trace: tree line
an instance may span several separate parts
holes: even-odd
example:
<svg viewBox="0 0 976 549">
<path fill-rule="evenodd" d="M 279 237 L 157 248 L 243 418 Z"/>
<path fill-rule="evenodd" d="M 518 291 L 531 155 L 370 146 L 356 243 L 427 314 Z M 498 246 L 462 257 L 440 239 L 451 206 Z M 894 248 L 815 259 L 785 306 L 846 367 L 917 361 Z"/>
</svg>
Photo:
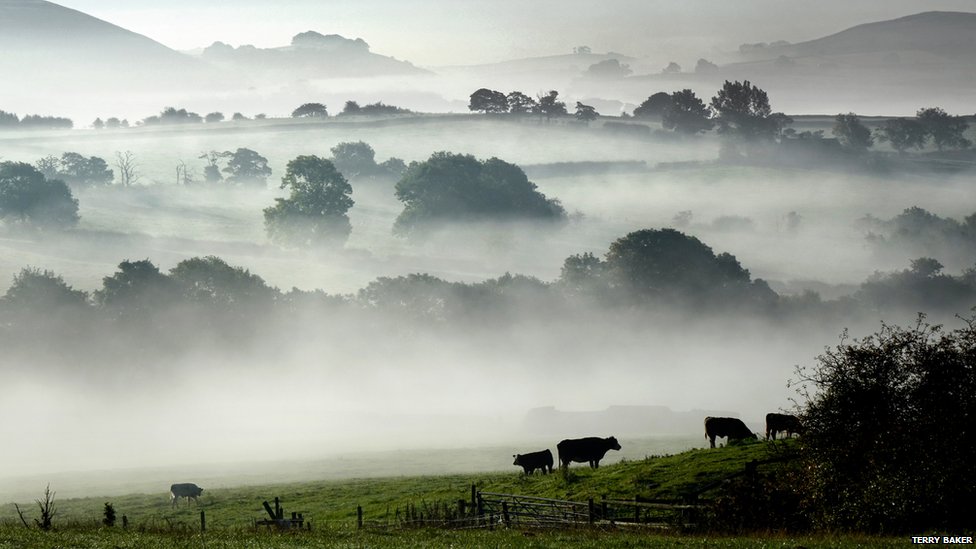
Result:
<svg viewBox="0 0 976 549">
<path fill-rule="evenodd" d="M 20 117 L 16 114 L 0 110 L 0 131 L 16 129 L 72 129 L 74 124 L 71 119 L 57 116 L 37 115 L 27 115 Z"/>
</svg>

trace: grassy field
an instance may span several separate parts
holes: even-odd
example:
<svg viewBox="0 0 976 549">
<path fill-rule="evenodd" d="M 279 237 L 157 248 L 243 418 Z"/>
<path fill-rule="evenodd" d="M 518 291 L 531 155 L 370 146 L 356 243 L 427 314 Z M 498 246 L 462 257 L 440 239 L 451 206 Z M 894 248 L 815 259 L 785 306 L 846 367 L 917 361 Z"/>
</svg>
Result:
<svg viewBox="0 0 976 549">
<path fill-rule="evenodd" d="M 557 531 L 542 531 L 499 528 L 491 531 L 386 528 L 381 525 L 395 524 L 395 515 L 410 505 L 433 505 L 467 498 L 472 483 L 480 490 L 583 501 L 589 498 L 631 499 L 636 495 L 659 498 L 676 498 L 699 490 L 743 469 L 745 462 L 779 456 L 788 445 L 759 443 L 708 450 L 693 450 L 676 455 L 627 461 L 593 470 L 576 466 L 566 474 L 525 476 L 511 473 L 495 473 L 437 476 L 397 477 L 299 483 L 220 489 L 205 492 L 199 505 L 182 505 L 174 510 L 158 495 L 134 494 L 111 499 L 118 514 L 129 517 L 129 529 L 100 527 L 104 498 L 81 498 L 58 501 L 54 532 L 23 528 L 11 503 L 0 508 L 0 548 L 103 547 L 107 548 L 258 547 L 274 548 L 339 547 L 790 547 L 887 547 L 903 545 L 907 540 L 850 536 L 792 537 L 772 532 L 739 537 L 670 534 L 658 530 L 605 527 Z M 262 501 L 279 496 L 287 513 L 300 510 L 312 522 L 312 532 L 282 534 L 250 529 L 254 519 L 263 518 Z M 356 529 L 356 505 L 363 506 L 365 530 Z M 199 511 L 206 511 L 208 532 L 198 533 Z M 36 507 L 23 503 L 28 518 L 36 514 Z"/>
</svg>

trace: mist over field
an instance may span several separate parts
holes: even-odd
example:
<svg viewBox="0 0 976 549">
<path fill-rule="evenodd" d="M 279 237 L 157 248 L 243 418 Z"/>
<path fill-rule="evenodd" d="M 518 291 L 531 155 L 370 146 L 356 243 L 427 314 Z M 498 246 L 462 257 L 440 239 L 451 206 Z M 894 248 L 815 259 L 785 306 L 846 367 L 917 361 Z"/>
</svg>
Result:
<svg viewBox="0 0 976 549">
<path fill-rule="evenodd" d="M 521 43 L 514 22 L 504 20 L 478 38 L 505 44 L 487 58 L 483 46 L 439 58 L 431 45 L 402 46 L 390 15 L 358 15 L 343 3 L 333 30 L 326 15 L 284 32 L 305 2 L 284 2 L 269 39 L 236 18 L 195 32 L 199 49 L 124 23 L 148 25 L 147 15 L 213 12 L 187 3 L 164 8 L 101 2 L 67 2 L 105 21 L 43 1 L 0 0 L 0 67 L 23 76 L 0 82 L 0 167 L 0 258 L 0 439 L 9 443 L 0 460 L 0 502 L 28 492 L 24 484 L 54 474 L 72 495 L 92 483 L 107 493 L 129 487 L 151 491 L 173 472 L 221 485 L 284 477 L 272 464 L 290 460 L 317 477 L 512 469 L 509 456 L 573 437 L 617 435 L 625 449 L 608 461 L 704 446 L 701 421 L 707 415 L 739 416 L 757 433 L 767 412 L 793 409 L 795 366 L 811 364 L 826 347 L 875 332 L 883 322 L 910 326 L 921 312 L 952 327 L 976 305 L 974 159 L 969 145 L 900 147 L 892 139 L 853 154 L 834 137 L 835 112 L 860 112 L 877 136 L 887 120 L 938 105 L 963 122 L 973 120 L 972 43 L 947 53 L 934 37 L 967 14 L 910 20 L 926 40 L 871 51 L 871 36 L 891 37 L 889 30 L 859 27 L 863 40 L 815 41 L 852 26 L 914 14 L 914 3 L 873 3 L 848 17 L 784 25 L 779 36 L 753 35 L 755 16 L 702 15 L 702 26 L 655 40 L 607 6 L 592 33 L 576 19 L 550 24 L 572 35 L 571 45 L 551 36 Z M 634 111 L 655 93 L 694 90 L 706 105 L 725 81 L 751 79 L 768 93 L 772 109 L 792 117 L 763 148 L 718 131 L 683 132 Z M 64 153 L 101 160 L 112 174 L 98 184 L 63 184 L 77 202 L 76 219 L 53 228 L 31 220 L 45 210 L 2 203 L 24 181 L 67 180 Z M 319 176 L 355 203 L 320 227 L 312 213 L 277 233 L 269 209 L 285 205 Z M 514 114 L 473 108 L 478 89 L 523 92 L 540 103 L 556 89 L 569 112 Z M 471 200 L 462 191 L 471 180 L 521 189 L 506 211 L 484 192 Z M 239 182 L 231 164 L 242 149 L 261 155 L 271 174 Z M 341 170 L 339 147 L 362 142 L 376 155 L 362 171 Z M 73 123 L 33 129 L 27 114 L 71 118 Z M 412 456 L 400 471 L 386 457 L 433 449 L 446 457 Z M 609 62 L 627 74 L 594 77 L 593 65 Z M 459 190 L 439 171 L 440 162 L 461 172 Z M 573 114 L 573 104 L 598 106 L 594 120 Z M 610 13 L 621 27 L 631 40 L 609 38 Z M 337 463 L 343 459 L 387 462 L 376 469 Z M 335 217 L 349 224 L 338 244 L 317 245 L 343 230 Z M 329 113 L 293 114 L 293 109 L 320 104 Z M 122 181 L 123 157 L 135 167 L 132 181 Z M 53 64 L 33 75 L 22 69 L 39 60 Z M 874 84 L 847 77 L 854 73 L 878 76 Z M 266 8 L 248 2 L 248 12 L 270 17 Z M 67 59 L 73 31 L 82 46 Z M 668 1 L 652 4 L 688 17 Z M 379 115 L 359 114 L 360 105 L 380 109 Z M 976 136 L 967 125 L 956 144 Z M 674 59 L 686 68 L 661 72 Z M 476 19 L 474 7 L 456 33 Z M 963 9 L 957 1 L 931 8 Z"/>
</svg>

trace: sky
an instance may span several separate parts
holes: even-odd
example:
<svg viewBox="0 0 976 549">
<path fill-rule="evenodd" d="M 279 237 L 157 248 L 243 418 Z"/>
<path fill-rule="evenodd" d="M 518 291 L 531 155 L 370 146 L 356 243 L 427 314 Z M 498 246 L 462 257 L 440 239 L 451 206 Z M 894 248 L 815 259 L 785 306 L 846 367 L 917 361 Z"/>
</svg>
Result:
<svg viewBox="0 0 976 549">
<path fill-rule="evenodd" d="M 326 0 L 167 0 L 65 0 L 60 3 L 147 36 L 175 49 L 186 50 L 206 46 L 218 40 L 234 45 L 249 44 L 264 47 L 286 45 L 294 34 L 308 30 L 366 40 L 375 52 L 426 66 L 498 62 L 505 59 L 570 53 L 575 45 L 588 45 L 596 52 L 614 51 L 638 57 L 659 55 L 663 52 L 707 55 L 735 49 L 740 43 L 782 40 L 797 42 L 840 31 L 852 25 L 933 10 L 975 11 L 974 0 L 744 0 L 561 0 Z"/>
</svg>

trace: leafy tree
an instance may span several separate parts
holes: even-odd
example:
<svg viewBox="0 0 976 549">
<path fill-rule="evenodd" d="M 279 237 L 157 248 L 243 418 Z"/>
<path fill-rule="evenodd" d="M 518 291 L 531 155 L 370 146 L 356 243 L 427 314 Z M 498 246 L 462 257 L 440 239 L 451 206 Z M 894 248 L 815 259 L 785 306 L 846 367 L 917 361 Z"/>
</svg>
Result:
<svg viewBox="0 0 976 549">
<path fill-rule="evenodd" d="M 481 162 L 472 156 L 439 152 L 423 162 L 412 163 L 396 186 L 396 196 L 406 205 L 394 224 L 394 232 L 403 235 L 409 234 L 432 222 L 452 220 L 457 221 L 507 219 L 563 220 L 566 214 L 559 202 L 545 197 L 518 166 L 494 158 Z"/>
<path fill-rule="evenodd" d="M 0 300 L 4 310 L 20 314 L 27 314 L 43 316 L 70 309 L 79 310 L 87 307 L 88 299 L 88 294 L 83 291 L 74 289 L 65 282 L 62 277 L 51 271 L 28 267 L 23 269 L 13 277 L 13 282 Z"/>
<path fill-rule="evenodd" d="M 935 259 L 923 257 L 912 261 L 909 269 L 892 273 L 876 273 L 861 285 L 855 297 L 875 311 L 891 311 L 897 313 L 920 310 L 959 313 L 961 309 L 976 302 L 976 285 L 969 284 L 964 280 L 942 273 L 943 265 Z"/>
<path fill-rule="evenodd" d="M 835 137 L 837 137 L 841 145 L 851 150 L 859 152 L 865 151 L 872 146 L 874 142 L 870 130 L 862 124 L 858 116 L 854 113 L 838 114 L 835 119 L 835 123 L 832 132 Z"/>
<path fill-rule="evenodd" d="M 576 102 L 576 111 L 575 116 L 579 121 L 588 123 L 597 119 L 600 115 L 593 106 L 585 105 L 580 102 Z"/>
<path fill-rule="evenodd" d="M 904 153 L 908 148 L 923 149 L 927 138 L 927 134 L 924 126 L 919 122 L 915 120 L 905 119 L 889 119 L 876 129 L 875 134 L 877 139 L 882 142 L 888 142 L 894 149 L 900 153 Z"/>
<path fill-rule="evenodd" d="M 135 261 L 124 260 L 120 263 L 115 274 L 102 278 L 102 288 L 94 293 L 94 297 L 97 304 L 115 318 L 130 321 L 134 320 L 138 321 L 152 318 L 154 311 L 169 305 L 178 297 L 177 288 L 172 280 L 158 269 L 159 268 L 147 259 Z"/>
<path fill-rule="evenodd" d="M 350 100 L 345 103 L 343 110 L 341 114 L 344 115 L 353 115 L 360 114 L 361 108 L 357 101 Z"/>
<path fill-rule="evenodd" d="M 222 171 L 229 174 L 228 181 L 233 184 L 247 184 L 262 188 L 266 186 L 267 179 L 273 173 L 268 164 L 268 159 L 248 148 L 239 148 L 233 152 L 227 151 L 223 154 L 229 158 L 226 166 Z"/>
<path fill-rule="evenodd" d="M 114 527 L 116 522 L 116 512 L 113 505 L 109 501 L 104 504 L 103 514 L 103 518 L 102 523 L 107 527 Z"/>
<path fill-rule="evenodd" d="M 716 71 L 719 67 L 715 64 L 703 58 L 699 58 L 696 64 L 695 71 L 697 73 L 703 73 L 712 72 Z"/>
<path fill-rule="evenodd" d="M 70 189 L 64 182 L 56 179 L 48 179 L 30 164 L 15 162 L 1 162 L 0 167 L 0 220 L 26 223 L 40 227 L 64 228 L 75 225 L 78 221 L 78 201 L 73 197 Z"/>
<path fill-rule="evenodd" d="M 674 62 L 670 62 L 662 71 L 663 74 L 674 74 L 681 73 L 682 69 L 678 63 Z"/>
<path fill-rule="evenodd" d="M 266 308 L 275 300 L 276 291 L 268 286 L 260 276 L 252 274 L 246 269 L 229 265 L 221 258 L 214 256 L 192 258 L 182 261 L 170 270 L 169 277 L 173 280 L 184 299 L 191 303 L 215 308 L 226 312 L 247 314 L 247 309 Z"/>
<path fill-rule="evenodd" d="M 364 175 L 370 175 L 376 171 L 375 152 L 370 145 L 361 141 L 356 142 L 341 142 L 331 149 L 332 157 L 331 161 L 338 170 L 347 178 L 352 178 Z"/>
<path fill-rule="evenodd" d="M 392 157 L 377 165 L 384 172 L 399 179 L 406 172 L 407 166 L 405 162 L 401 159 L 396 157 Z"/>
<path fill-rule="evenodd" d="M 60 157 L 55 177 L 64 181 L 73 187 L 83 188 L 110 185 L 114 178 L 114 173 L 104 159 L 94 156 L 87 158 L 77 153 L 67 152 Z"/>
<path fill-rule="evenodd" d="M 507 96 L 508 109 L 511 114 L 526 114 L 532 112 L 537 108 L 537 102 L 532 98 L 518 91 L 512 91 Z"/>
<path fill-rule="evenodd" d="M 97 130 L 102 130 L 105 126 L 104 120 L 103 122 L 101 118 L 97 118 L 92 122 L 92 127 Z"/>
<path fill-rule="evenodd" d="M 719 133 L 727 134 L 751 141 L 773 139 L 779 135 L 785 125 L 793 121 L 781 113 L 772 113 L 767 93 L 746 80 L 742 82 L 725 81 L 723 87 L 711 101 L 711 106 L 716 115 L 716 120 L 719 126 Z"/>
<path fill-rule="evenodd" d="M 203 122 L 203 118 L 197 113 L 188 111 L 184 108 L 178 109 L 171 107 L 166 107 L 159 115 L 148 117 L 142 120 L 144 125 L 149 125 L 188 124 L 194 124 Z"/>
<path fill-rule="evenodd" d="M 325 105 L 320 103 L 305 103 L 298 107 L 292 112 L 291 116 L 295 118 L 302 117 L 311 117 L 313 118 L 328 117 L 327 109 Z"/>
<path fill-rule="evenodd" d="M 620 63 L 619 59 L 606 59 L 588 67 L 583 75 L 595 78 L 623 78 L 629 75 L 633 72 L 629 65 Z"/>
<path fill-rule="evenodd" d="M 555 116 L 564 116 L 567 114 L 566 105 L 564 102 L 558 100 L 558 92 L 555 90 L 550 90 L 547 94 L 541 95 L 538 99 L 537 111 L 548 120 Z"/>
<path fill-rule="evenodd" d="M 29 129 L 71 129 L 73 126 L 73 121 L 67 118 L 53 116 L 31 115 L 25 115 L 20 121 L 20 126 Z"/>
<path fill-rule="evenodd" d="M 663 109 L 662 122 L 662 127 L 684 134 L 691 135 L 710 130 L 714 125 L 710 117 L 712 111 L 689 89 L 671 93 L 669 104 Z"/>
<path fill-rule="evenodd" d="M 352 189 L 347 181 L 331 161 L 314 156 L 300 156 L 289 162 L 280 187 L 290 189 L 290 195 L 287 199 L 277 198 L 275 205 L 264 210 L 265 226 L 271 240 L 282 245 L 296 245 L 304 247 L 326 244 L 343 244 L 351 233 L 351 226 L 347 213 L 354 203 L 351 197 Z"/>
<path fill-rule="evenodd" d="M 223 177 L 218 163 L 221 158 L 225 158 L 229 156 L 229 152 L 220 152 L 213 150 L 202 152 L 198 158 L 206 161 L 207 163 L 204 168 L 204 179 L 207 184 L 215 184 L 222 181 Z"/>
<path fill-rule="evenodd" d="M 382 116 L 402 114 L 408 114 L 412 112 L 411 110 L 392 105 L 385 104 L 381 101 L 380 101 L 362 106 L 357 114 L 368 116 Z"/>
<path fill-rule="evenodd" d="M 470 95 L 469 110 L 474 111 L 480 111 L 486 113 L 501 113 L 508 112 L 508 102 L 506 96 L 501 92 L 484 88 L 480 88 Z"/>
<path fill-rule="evenodd" d="M 122 127 L 121 120 L 115 117 L 109 117 L 105 122 L 105 127 L 109 129 L 116 129 Z"/>
<path fill-rule="evenodd" d="M 964 531 L 973 523 L 969 503 L 976 480 L 976 470 L 970 465 L 976 452 L 976 438 L 969 436 L 976 416 L 976 318 L 966 319 L 964 327 L 951 331 L 924 323 L 922 318 L 911 328 L 883 325 L 879 332 L 859 340 L 845 337 L 841 344 L 819 356 L 814 366 L 796 369 L 805 431 L 800 441 L 808 475 L 804 491 L 816 526 L 832 530 L 853 530 L 891 534 L 930 531 Z"/>
<path fill-rule="evenodd" d="M 19 117 L 15 114 L 0 110 L 0 128 L 4 128 L 15 127 L 19 125 L 20 121 Z"/>
<path fill-rule="evenodd" d="M 220 112 L 212 112 L 207 114 L 204 118 L 205 122 L 209 124 L 210 123 L 217 123 L 222 122 L 225 118 L 224 114 Z"/>
<path fill-rule="evenodd" d="M 917 113 L 918 121 L 932 138 L 933 142 L 940 151 L 947 148 L 956 149 L 966 149 L 973 144 L 963 136 L 969 126 L 963 117 L 949 115 L 942 108 L 921 108 Z"/>
<path fill-rule="evenodd" d="M 663 115 L 665 111 L 672 103 L 671 94 L 663 92 L 659 92 L 650 96 L 635 109 L 633 115 L 637 118 L 656 118 L 660 119 Z"/>
</svg>

